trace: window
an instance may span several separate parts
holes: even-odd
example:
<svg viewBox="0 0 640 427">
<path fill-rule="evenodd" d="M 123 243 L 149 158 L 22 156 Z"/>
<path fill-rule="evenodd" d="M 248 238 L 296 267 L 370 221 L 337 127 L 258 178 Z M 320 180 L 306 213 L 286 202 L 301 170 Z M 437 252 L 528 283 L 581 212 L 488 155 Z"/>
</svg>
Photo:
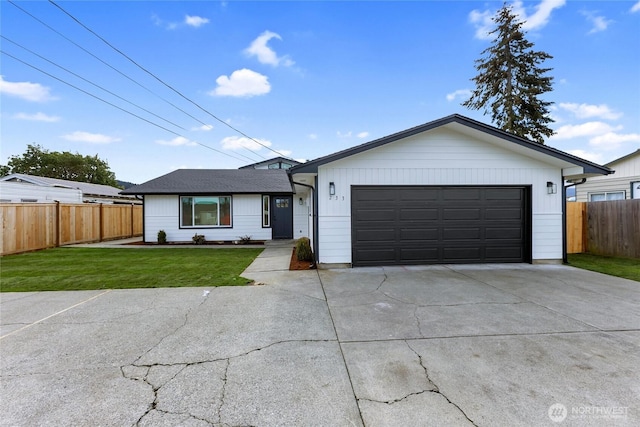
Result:
<svg viewBox="0 0 640 427">
<path fill-rule="evenodd" d="M 265 227 L 270 227 L 270 196 L 266 195 L 263 195 L 262 198 L 262 226 Z"/>
<path fill-rule="evenodd" d="M 275 206 L 278 208 L 288 208 L 289 206 L 289 199 L 287 198 L 276 198 L 275 201 Z"/>
<path fill-rule="evenodd" d="M 293 166 L 291 164 L 287 163 L 283 163 L 285 162 L 281 163 L 281 169 L 289 169 Z"/>
<path fill-rule="evenodd" d="M 196 197 L 188 196 L 181 197 L 180 212 L 181 221 L 180 223 L 181 227 L 231 227 L 231 196 L 200 196 Z"/>
<path fill-rule="evenodd" d="M 268 169 L 280 169 L 280 164 L 278 163 L 273 163 L 268 165 Z"/>
<path fill-rule="evenodd" d="M 615 192 L 611 192 L 593 193 L 589 194 L 589 201 L 594 202 L 598 201 L 621 200 L 625 199 L 625 191 L 617 191 Z"/>
</svg>

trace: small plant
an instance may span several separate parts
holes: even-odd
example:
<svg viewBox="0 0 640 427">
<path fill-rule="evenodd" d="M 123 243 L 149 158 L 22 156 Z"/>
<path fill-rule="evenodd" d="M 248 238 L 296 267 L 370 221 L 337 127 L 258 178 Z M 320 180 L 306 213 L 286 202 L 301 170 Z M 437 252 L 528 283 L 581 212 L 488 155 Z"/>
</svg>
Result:
<svg viewBox="0 0 640 427">
<path fill-rule="evenodd" d="M 242 244 L 246 244 L 251 243 L 252 239 L 252 237 L 248 235 L 244 235 L 239 237 L 240 241 Z"/>
<path fill-rule="evenodd" d="M 206 240 L 204 235 L 200 235 L 196 233 L 192 238 L 193 243 L 197 245 L 206 243 Z"/>
<path fill-rule="evenodd" d="M 158 244 L 166 244 L 167 242 L 167 236 L 165 231 L 163 230 L 159 230 L 157 234 L 157 240 Z"/>
<path fill-rule="evenodd" d="M 310 240 L 306 237 L 302 237 L 297 241 L 296 246 L 296 256 L 299 261 L 313 261 L 313 256 L 310 244 Z"/>
</svg>

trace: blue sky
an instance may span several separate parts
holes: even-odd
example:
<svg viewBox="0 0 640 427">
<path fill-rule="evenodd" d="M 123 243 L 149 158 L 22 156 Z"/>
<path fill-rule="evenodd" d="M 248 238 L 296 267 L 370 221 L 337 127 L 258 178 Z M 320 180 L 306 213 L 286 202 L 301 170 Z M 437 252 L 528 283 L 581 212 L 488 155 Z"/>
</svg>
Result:
<svg viewBox="0 0 640 427">
<path fill-rule="evenodd" d="M 473 86 L 474 62 L 489 44 L 490 18 L 503 2 L 475 1 L 342 2 L 154 1 L 84 1 L 56 2 L 64 11 L 47 1 L 10 2 L 0 1 L 1 22 L 0 93 L 1 146 L 0 163 L 6 164 L 10 155 L 21 155 L 31 142 L 53 151 L 72 151 L 105 159 L 118 179 L 140 183 L 179 168 L 235 168 L 282 154 L 297 159 L 312 159 L 455 113 L 491 124 L 491 116 L 460 106 Z M 554 57 L 544 65 L 553 68 L 554 90 L 544 96 L 553 103 L 554 135 L 546 144 L 602 164 L 640 148 L 640 1 L 585 1 L 543 0 L 509 2 L 524 21 L 528 40 Z M 67 15 L 64 10 L 149 72 L 143 71 Z M 116 108 L 67 85 L 62 80 L 121 108 Z M 175 89 L 177 94 L 154 77 Z"/>
</svg>

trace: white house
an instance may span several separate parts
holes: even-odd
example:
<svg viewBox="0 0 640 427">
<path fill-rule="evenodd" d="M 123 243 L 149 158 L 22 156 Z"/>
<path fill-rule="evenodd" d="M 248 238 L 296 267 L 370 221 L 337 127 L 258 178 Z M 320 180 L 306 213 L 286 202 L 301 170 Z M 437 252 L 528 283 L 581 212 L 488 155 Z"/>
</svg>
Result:
<svg viewBox="0 0 640 427">
<path fill-rule="evenodd" d="M 559 262 L 565 259 L 565 208 L 564 181 L 609 174 L 609 169 L 547 146 L 529 141 L 460 115 L 453 115 L 292 167 L 289 159 L 274 159 L 237 170 L 180 170 L 121 192 L 144 195 L 144 241 L 155 241 L 158 230 L 165 230 L 169 241 L 189 241 L 196 231 L 208 240 L 236 240 L 245 234 L 256 240 L 287 239 L 305 236 L 310 237 L 319 267 L 462 263 L 523 262 Z"/>
<path fill-rule="evenodd" d="M 22 202 L 49 203 L 56 201 L 67 203 L 73 203 L 140 204 L 141 202 L 133 196 L 124 196 L 120 194 L 121 189 L 112 186 L 67 180 L 18 173 L 14 173 L 0 178 L 0 198 L 4 202 Z"/>
<path fill-rule="evenodd" d="M 635 151 L 604 165 L 614 171 L 613 175 L 596 176 L 588 178 L 586 182 L 576 185 L 576 201 L 581 202 L 589 202 L 611 200 L 640 199 L 640 149 Z"/>
<path fill-rule="evenodd" d="M 544 145 L 531 142 L 460 115 L 453 115 L 293 167 L 289 170 L 296 189 L 296 198 L 303 197 L 314 208 L 309 227 L 317 260 L 320 266 L 345 265 L 357 266 L 407 264 L 511 262 L 561 262 L 565 257 L 564 180 L 610 174 L 609 169 Z"/>
</svg>

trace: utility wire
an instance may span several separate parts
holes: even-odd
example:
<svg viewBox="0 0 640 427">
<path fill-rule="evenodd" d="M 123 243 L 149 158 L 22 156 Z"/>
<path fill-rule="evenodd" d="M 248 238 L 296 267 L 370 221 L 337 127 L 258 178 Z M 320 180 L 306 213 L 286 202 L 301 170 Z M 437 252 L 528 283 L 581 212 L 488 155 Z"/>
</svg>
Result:
<svg viewBox="0 0 640 427">
<path fill-rule="evenodd" d="M 89 96 L 107 104 L 124 112 L 152 125 L 184 139 L 189 140 L 189 139 L 179 133 L 162 126 L 121 107 L 97 96 L 47 72 L 0 49 L 0 53 L 10 57 L 19 62 L 48 76 L 79 91 L 84 93 Z M 193 140 L 193 142 L 203 147 L 227 156 L 244 162 L 245 160 L 225 152 L 221 151 L 202 143 Z M 240 155 L 251 161 L 254 160 L 242 155 Z"/>
<path fill-rule="evenodd" d="M 123 52 L 114 46 L 109 42 L 84 24 L 80 20 L 76 18 L 59 5 L 52 0 L 49 0 L 49 2 L 85 29 L 128 60 L 162 84 L 213 118 L 231 129 L 267 149 L 277 154 L 282 157 L 288 158 L 288 157 L 264 144 L 229 124 L 204 108 L 161 79 L 153 73 L 142 66 Z"/>
<path fill-rule="evenodd" d="M 140 109 L 176 127 L 185 131 L 188 130 L 183 127 L 148 110 L 130 101 L 103 87 L 99 85 L 56 63 L 31 50 L 12 40 L 3 35 L 0 35 L 1 38 L 13 44 L 51 64 L 96 87 L 127 103 Z"/>
<path fill-rule="evenodd" d="M 9 3 L 41 24 L 57 34 L 97 60 L 138 86 L 162 100 L 196 121 L 205 126 L 209 126 L 209 124 L 202 121 L 184 110 L 166 99 L 157 94 L 150 89 L 135 80 L 100 58 L 91 52 L 69 38 L 57 30 L 35 16 L 15 3 L 11 0 L 8 0 Z"/>
</svg>

